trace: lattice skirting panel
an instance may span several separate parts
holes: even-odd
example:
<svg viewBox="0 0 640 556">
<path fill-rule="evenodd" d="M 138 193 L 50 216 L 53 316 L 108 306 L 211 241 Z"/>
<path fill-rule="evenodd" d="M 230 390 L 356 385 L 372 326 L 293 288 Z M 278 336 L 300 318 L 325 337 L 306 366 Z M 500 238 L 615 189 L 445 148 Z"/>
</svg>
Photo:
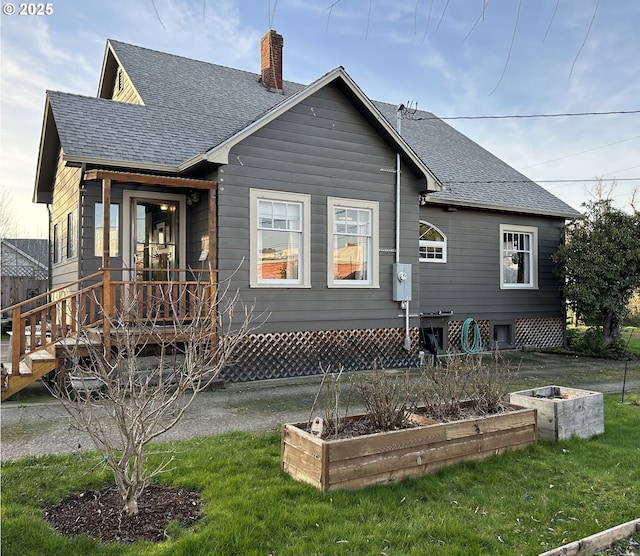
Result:
<svg viewBox="0 0 640 556">
<path fill-rule="evenodd" d="M 451 353 L 458 353 L 462 352 L 462 330 L 464 321 L 449 321 L 447 332 L 448 336 L 447 351 Z M 481 350 L 486 350 L 490 349 L 490 321 L 486 320 L 478 320 L 477 323 L 480 331 L 481 341 Z M 469 344 L 473 345 L 473 328 L 469 334 Z"/>
<path fill-rule="evenodd" d="M 518 347 L 528 345 L 543 347 L 562 346 L 564 341 L 564 320 L 561 318 L 542 318 L 540 319 L 517 319 L 515 322 L 515 342 Z"/>
<path fill-rule="evenodd" d="M 224 379 L 235 382 L 302 376 L 320 374 L 329 367 L 336 372 L 341 364 L 346 371 L 368 370 L 376 367 L 382 369 L 414 367 L 418 365 L 418 328 L 410 328 L 411 346 L 409 353 L 404 348 L 405 329 L 390 329 L 339 330 L 327 331 L 309 331 L 290 333 L 252 334 L 245 337 L 223 373 Z"/>
</svg>

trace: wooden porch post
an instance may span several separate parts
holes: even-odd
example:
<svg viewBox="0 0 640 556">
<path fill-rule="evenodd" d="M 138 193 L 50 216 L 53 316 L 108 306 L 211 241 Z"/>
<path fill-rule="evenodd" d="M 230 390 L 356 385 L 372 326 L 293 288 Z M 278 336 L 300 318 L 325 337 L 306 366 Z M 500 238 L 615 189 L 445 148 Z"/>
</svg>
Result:
<svg viewBox="0 0 640 556">
<path fill-rule="evenodd" d="M 106 353 L 110 354 L 110 320 L 114 313 L 114 308 L 112 294 L 110 268 L 110 222 L 111 178 L 103 178 L 102 182 L 103 228 L 103 243 L 102 258 L 103 280 L 103 297 L 102 301 L 103 321 L 103 329 L 105 349 Z"/>
<path fill-rule="evenodd" d="M 25 349 L 25 338 L 22 332 L 22 328 L 20 324 L 21 318 L 21 308 L 20 306 L 13 309 L 12 316 L 12 325 L 11 348 L 11 369 L 12 374 L 19 374 L 19 366 L 21 355 Z"/>
</svg>

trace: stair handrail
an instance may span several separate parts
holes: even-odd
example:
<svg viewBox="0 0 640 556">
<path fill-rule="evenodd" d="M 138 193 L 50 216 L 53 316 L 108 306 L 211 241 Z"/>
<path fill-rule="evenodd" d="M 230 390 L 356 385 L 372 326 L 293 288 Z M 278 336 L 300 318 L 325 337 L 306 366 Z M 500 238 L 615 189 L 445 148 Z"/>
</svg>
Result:
<svg viewBox="0 0 640 556">
<path fill-rule="evenodd" d="M 23 307 L 51 297 L 55 293 L 66 290 L 83 282 L 104 276 L 104 270 L 95 273 L 64 285 L 1 310 L 0 312 L 5 313 L 11 312 L 12 328 L 11 351 L 11 361 L 12 369 L 19 368 L 20 360 L 26 352 L 26 333 L 27 319 L 32 316 L 75 296 L 81 295 L 85 288 L 81 288 L 69 294 L 54 301 L 50 300 L 43 304 L 22 313 Z M 42 338 L 46 338 L 46 330 L 40 329 L 40 335 L 41 347 L 46 347 L 47 343 L 42 341 Z M 99 287 L 103 282 L 103 280 L 89 287 Z M 32 341 L 35 340 L 36 334 L 34 330 L 31 331 Z"/>
<path fill-rule="evenodd" d="M 42 299 L 46 298 L 59 291 L 64 290 L 81 283 L 102 276 L 105 271 L 101 270 L 95 273 L 77 280 L 73 282 L 67 283 L 54 289 L 15 304 L 9 307 L 0 309 L 0 313 L 6 313 L 17 308 L 22 308 L 24 305 L 33 303 Z"/>
</svg>

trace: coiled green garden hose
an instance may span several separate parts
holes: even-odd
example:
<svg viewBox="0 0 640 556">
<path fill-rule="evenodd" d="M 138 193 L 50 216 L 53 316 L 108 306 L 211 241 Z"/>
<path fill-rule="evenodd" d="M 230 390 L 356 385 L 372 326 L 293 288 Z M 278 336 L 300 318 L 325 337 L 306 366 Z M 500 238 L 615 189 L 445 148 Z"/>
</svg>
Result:
<svg viewBox="0 0 640 556">
<path fill-rule="evenodd" d="M 468 354 L 479 354 L 481 342 L 480 330 L 476 321 L 472 318 L 467 318 L 463 324 L 461 338 L 461 343 L 463 351 Z M 469 330 L 473 324 L 473 341 L 472 345 L 469 345 Z"/>
</svg>

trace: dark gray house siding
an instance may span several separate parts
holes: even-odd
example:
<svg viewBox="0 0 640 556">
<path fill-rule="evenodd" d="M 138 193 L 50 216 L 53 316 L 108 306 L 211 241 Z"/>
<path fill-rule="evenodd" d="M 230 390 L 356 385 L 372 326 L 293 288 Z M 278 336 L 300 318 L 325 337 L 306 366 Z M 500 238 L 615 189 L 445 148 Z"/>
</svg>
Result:
<svg viewBox="0 0 640 556">
<path fill-rule="evenodd" d="M 390 349 L 385 364 L 407 364 L 407 355 L 402 348 L 403 323 L 397 303 L 392 300 L 392 265 L 395 260 L 395 153 L 336 87 L 327 87 L 301 103 L 233 148 L 229 157 L 229 164 L 220 169 L 218 193 L 219 210 L 218 261 L 221 279 L 232 276 L 232 287 L 239 289 L 241 298 L 247 303 L 255 303 L 255 313 L 269 315 L 252 341 L 261 345 L 258 351 L 264 355 L 269 353 L 275 338 L 266 336 L 277 333 L 277 342 L 304 353 L 306 372 L 318 372 L 320 363 L 372 367 L 381 347 L 367 348 L 375 331 L 384 330 L 383 336 L 397 336 L 398 340 Z M 272 288 L 250 287 L 250 254 L 249 203 L 251 188 L 307 194 L 311 195 L 311 273 L 310 288 Z M 379 202 L 379 288 L 327 288 L 327 242 L 331 241 L 327 228 L 327 197 Z M 416 177 L 406 170 L 402 175 L 401 262 L 417 262 L 418 187 Z M 257 376 L 268 376 L 269 356 L 255 359 Z M 414 296 L 419 291 L 418 270 L 414 264 Z M 348 335 L 352 335 L 351 350 L 341 349 Z M 300 371 L 293 362 L 286 372 L 294 374 Z M 308 336 L 307 331 L 325 331 L 325 335 Z M 326 349 L 315 349 L 319 338 Z"/>
<path fill-rule="evenodd" d="M 391 266 L 394 261 L 395 231 L 395 173 L 386 171 L 395 167 L 395 154 L 338 90 L 330 87 L 313 96 L 253 135 L 232 150 L 229 164 L 220 171 L 218 262 L 222 278 L 235 272 L 238 262 L 244 260 L 232 283 L 239 288 L 243 299 L 256 301 L 256 311 L 269 311 L 271 315 L 260 332 L 295 331 L 301 326 L 318 330 L 389 327 L 401 326 L 397 304 L 391 300 Z M 249 288 L 249 193 L 251 188 L 311 194 L 311 288 Z M 380 284 L 378 288 L 327 288 L 327 203 L 328 196 L 379 202 L 379 266 Z M 403 199 L 402 255 L 416 259 L 415 232 L 418 213 L 415 179 L 408 173 L 403 176 L 403 189 L 412 195 Z"/>
<path fill-rule="evenodd" d="M 447 263 L 423 262 L 419 263 L 421 288 L 420 297 L 420 308 L 423 313 L 444 312 L 454 312 L 447 322 L 463 321 L 468 318 L 485 323 L 484 338 L 486 347 L 490 347 L 493 339 L 492 327 L 496 325 L 510 325 L 512 329 L 511 344 L 517 344 L 516 323 L 524 319 L 535 319 L 556 327 L 554 334 L 558 335 L 558 323 L 562 316 L 559 310 L 562 304 L 559 278 L 554 273 L 554 265 L 551 257 L 561 240 L 562 219 L 466 209 L 450 212 L 441 206 L 427 206 L 420 209 L 420 219 L 437 227 L 447 238 Z M 536 227 L 538 234 L 537 287 L 529 289 L 500 289 L 501 244 L 500 225 Z M 458 347 L 459 337 L 449 338 L 449 343 Z"/>
</svg>

